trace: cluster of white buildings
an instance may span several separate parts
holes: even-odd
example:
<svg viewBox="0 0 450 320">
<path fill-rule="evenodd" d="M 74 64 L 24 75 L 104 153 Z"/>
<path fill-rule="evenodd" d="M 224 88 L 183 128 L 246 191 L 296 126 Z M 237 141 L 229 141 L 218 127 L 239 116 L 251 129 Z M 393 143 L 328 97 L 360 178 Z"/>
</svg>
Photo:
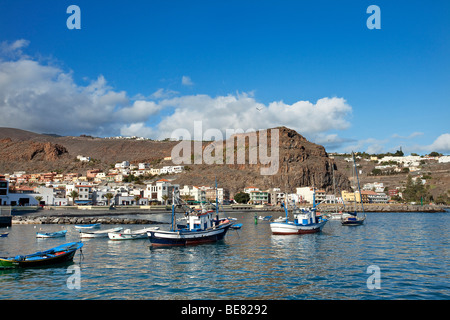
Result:
<svg viewBox="0 0 450 320">
<path fill-rule="evenodd" d="M 343 191 L 339 197 L 333 194 L 327 194 L 325 190 L 319 189 L 315 189 L 311 187 L 302 187 L 296 188 L 296 193 L 283 193 L 280 188 L 271 188 L 265 191 L 261 191 L 258 187 L 251 187 L 246 187 L 243 191 L 249 194 L 250 198 L 249 202 L 253 204 L 265 204 L 278 205 L 285 202 L 299 204 L 306 203 L 313 204 L 314 199 L 316 204 L 325 203 L 329 204 L 350 202 L 359 201 L 360 197 L 359 192 L 351 192 Z M 384 193 L 384 188 L 383 183 L 376 183 L 366 184 L 361 192 L 363 202 L 370 203 L 387 203 L 390 197 Z M 393 194 L 398 196 L 398 193 Z"/>
</svg>

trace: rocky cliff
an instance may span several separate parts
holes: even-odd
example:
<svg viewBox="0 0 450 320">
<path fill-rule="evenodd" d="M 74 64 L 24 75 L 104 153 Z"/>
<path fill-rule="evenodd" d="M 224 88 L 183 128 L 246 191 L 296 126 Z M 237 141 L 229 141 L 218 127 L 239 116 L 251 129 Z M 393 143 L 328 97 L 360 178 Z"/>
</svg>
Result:
<svg viewBox="0 0 450 320">
<path fill-rule="evenodd" d="M 225 150 L 223 164 L 210 165 L 202 164 L 191 165 L 191 170 L 177 177 L 176 182 L 182 185 L 213 185 L 216 176 L 219 185 L 229 189 L 231 194 L 238 192 L 249 186 L 256 186 L 263 190 L 278 186 L 282 192 L 295 192 L 297 187 L 311 186 L 332 191 L 333 185 L 333 167 L 336 187 L 342 190 L 350 189 L 350 183 L 346 175 L 340 172 L 333 160 L 329 158 L 323 146 L 312 143 L 308 141 L 294 130 L 284 127 L 278 127 L 279 137 L 279 164 L 278 171 L 272 175 L 261 175 L 261 168 L 266 167 L 259 162 L 255 164 L 250 164 L 249 155 L 251 148 L 250 139 L 245 139 L 245 164 L 237 164 L 237 138 L 235 144 L 234 162 L 226 165 Z M 271 131 L 268 130 L 267 140 L 269 144 L 267 154 L 272 155 Z M 258 140 L 260 142 L 260 134 L 256 133 Z M 222 148 L 227 149 L 225 141 Z M 204 146 L 203 151 L 208 147 Z"/>
</svg>

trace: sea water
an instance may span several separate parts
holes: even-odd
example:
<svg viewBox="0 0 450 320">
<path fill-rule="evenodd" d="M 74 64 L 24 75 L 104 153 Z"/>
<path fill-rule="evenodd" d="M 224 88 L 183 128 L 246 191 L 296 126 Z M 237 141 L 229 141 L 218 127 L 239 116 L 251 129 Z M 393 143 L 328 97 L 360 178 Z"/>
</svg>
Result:
<svg viewBox="0 0 450 320">
<path fill-rule="evenodd" d="M 152 299 L 234 299 L 238 300 L 259 299 L 293 300 L 342 299 L 372 300 L 377 299 L 450 299 L 449 242 L 450 213 L 367 213 L 366 224 L 359 226 L 342 226 L 340 221 L 328 221 L 321 233 L 300 235 L 272 235 L 268 221 L 257 221 L 256 225 L 253 212 L 233 212 L 228 215 L 237 218 L 243 225 L 239 231 L 230 230 L 224 240 L 217 243 L 193 246 L 150 249 L 148 240 L 112 241 L 107 238 L 83 240 L 85 246 L 75 255 L 73 263 L 52 267 L 25 269 L 0 270 L 0 299 Z M 12 256 L 31 253 L 51 248 L 66 242 L 79 241 L 79 232 L 71 225 L 14 225 L 10 228 L 0 230 L 9 232 L 9 236 L 0 240 L 0 256 Z M 56 231 L 68 229 L 66 238 L 39 239 L 35 237 L 37 231 Z M 171 220 L 169 214 L 156 217 L 165 222 Z M 145 225 L 125 226 L 125 228 L 140 229 Z M 160 228 L 168 228 L 168 224 L 161 224 Z M 102 229 L 113 227 L 105 224 Z"/>
</svg>

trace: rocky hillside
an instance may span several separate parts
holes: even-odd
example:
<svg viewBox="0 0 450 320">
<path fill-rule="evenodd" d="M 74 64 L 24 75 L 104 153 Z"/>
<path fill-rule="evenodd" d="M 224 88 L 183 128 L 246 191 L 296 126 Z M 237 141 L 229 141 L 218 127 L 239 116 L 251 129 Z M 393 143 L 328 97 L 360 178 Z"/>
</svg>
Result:
<svg viewBox="0 0 450 320">
<path fill-rule="evenodd" d="M 87 136 L 73 137 L 62 137 L 38 134 L 16 129 L 6 128 L 0 128 L 0 173 L 12 172 L 22 170 L 29 172 L 43 172 L 55 170 L 66 172 L 76 171 L 84 173 L 87 169 L 96 168 L 107 170 L 111 164 L 121 161 L 127 160 L 133 163 L 148 162 L 158 165 L 163 158 L 171 155 L 172 148 L 179 142 L 167 141 L 141 141 L 121 139 L 116 140 L 91 137 Z M 261 175 L 262 166 L 258 160 L 256 164 L 249 163 L 249 153 L 252 148 L 249 139 L 245 140 L 246 162 L 239 165 L 236 159 L 228 162 L 233 164 L 189 164 L 187 172 L 176 176 L 176 183 L 194 185 L 213 185 L 216 176 L 220 185 L 229 189 L 232 194 L 252 185 L 265 189 L 272 187 L 278 187 L 287 192 L 295 192 L 295 187 L 310 186 L 332 190 L 333 168 L 336 185 L 339 189 L 347 189 L 351 186 L 346 175 L 340 171 L 332 159 L 328 157 L 324 147 L 310 142 L 295 131 L 285 127 L 279 127 L 279 168 L 275 175 Z M 81 163 L 75 160 L 77 155 L 89 156 L 95 160 L 90 163 Z M 212 144 L 203 142 L 203 151 L 207 150 Z M 271 147 L 270 143 L 267 154 L 271 155 Z M 236 158 L 238 153 L 236 147 L 235 153 Z M 270 133 L 268 139 L 269 143 L 271 139 Z M 222 147 L 226 148 L 225 141 Z"/>
<path fill-rule="evenodd" d="M 264 190 L 273 187 L 279 187 L 284 192 L 296 192 L 295 187 L 312 186 L 332 191 L 333 181 L 333 174 L 332 167 L 334 166 L 334 174 L 336 186 L 341 189 L 350 189 L 350 184 L 346 175 L 341 173 L 333 161 L 328 156 L 323 146 L 311 143 L 295 131 L 285 127 L 279 127 L 279 165 L 278 172 L 273 175 L 261 175 L 261 163 L 249 164 L 249 152 L 250 148 L 248 138 L 245 144 L 246 152 L 246 164 L 237 164 L 237 150 L 235 154 L 235 161 L 230 164 L 208 165 L 204 164 L 198 165 L 191 165 L 192 170 L 179 176 L 176 181 L 181 185 L 187 184 L 192 185 L 212 185 L 216 175 L 220 185 L 229 189 L 231 194 L 240 191 L 249 186 L 256 186 Z M 271 147 L 270 143 L 267 154 L 271 156 Z M 268 133 L 268 143 L 272 138 Z"/>
</svg>

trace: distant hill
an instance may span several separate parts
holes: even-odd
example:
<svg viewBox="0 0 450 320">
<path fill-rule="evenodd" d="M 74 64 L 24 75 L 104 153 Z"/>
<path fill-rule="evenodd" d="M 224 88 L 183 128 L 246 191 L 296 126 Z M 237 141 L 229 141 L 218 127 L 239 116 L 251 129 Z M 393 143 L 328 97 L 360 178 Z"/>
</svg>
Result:
<svg viewBox="0 0 450 320">
<path fill-rule="evenodd" d="M 107 170 L 116 162 L 127 160 L 132 163 L 147 162 L 157 165 L 171 165 L 167 161 L 161 162 L 163 158 L 171 155 L 172 148 L 180 142 L 174 141 L 141 141 L 126 139 L 108 139 L 85 136 L 80 137 L 47 135 L 11 128 L 0 128 L 0 173 L 10 173 L 20 170 L 30 172 L 46 172 L 54 170 L 85 173 L 87 169 L 96 168 Z M 279 127 L 279 171 L 273 175 L 260 175 L 261 164 L 255 164 L 220 164 L 216 165 L 198 164 L 187 165 L 188 169 L 185 173 L 174 176 L 167 176 L 167 178 L 176 178 L 175 183 L 194 185 L 213 185 L 216 176 L 220 185 L 229 189 L 232 195 L 247 186 L 253 185 L 265 189 L 272 187 L 280 187 L 282 192 L 295 192 L 295 187 L 310 186 L 331 190 L 333 181 L 332 169 L 334 165 L 336 186 L 341 189 L 347 189 L 351 186 L 346 175 L 341 172 L 332 159 L 328 157 L 324 147 L 308 141 L 294 130 L 284 127 Z M 96 160 L 90 163 L 81 163 L 75 160 L 77 155 L 89 156 Z M 211 143 L 203 142 L 203 149 Z"/>
</svg>

